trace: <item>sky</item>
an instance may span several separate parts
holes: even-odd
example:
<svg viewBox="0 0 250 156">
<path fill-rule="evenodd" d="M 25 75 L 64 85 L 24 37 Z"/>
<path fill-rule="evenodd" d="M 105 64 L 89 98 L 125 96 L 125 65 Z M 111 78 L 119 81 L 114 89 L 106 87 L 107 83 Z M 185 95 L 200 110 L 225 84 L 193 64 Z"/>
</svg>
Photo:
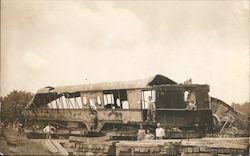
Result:
<svg viewBox="0 0 250 156">
<path fill-rule="evenodd" d="M 234 102 L 242 103 L 249 100 L 249 16 L 249 0 L 211 1 L 158 1 L 142 0 L 138 1 L 78 0 L 1 0 L 1 96 L 5 96 L 14 89 L 35 92 L 40 88 L 47 86 L 57 86 L 116 81 L 131 80 L 145 78 L 157 74 L 164 75 L 181 84 L 187 79 L 192 78 L 193 83 L 210 85 L 210 95 L 218 98 L 230 104 Z"/>
</svg>

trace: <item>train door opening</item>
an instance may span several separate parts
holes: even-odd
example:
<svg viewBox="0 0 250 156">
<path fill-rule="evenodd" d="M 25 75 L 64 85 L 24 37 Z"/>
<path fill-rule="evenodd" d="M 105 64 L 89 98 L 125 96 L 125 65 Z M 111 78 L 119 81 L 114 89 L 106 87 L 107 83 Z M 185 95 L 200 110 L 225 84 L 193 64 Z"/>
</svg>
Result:
<svg viewBox="0 0 250 156">
<path fill-rule="evenodd" d="M 156 91 L 154 90 L 143 90 L 142 93 L 141 99 L 142 103 L 142 107 L 140 108 L 144 109 L 148 109 L 148 105 L 149 97 L 152 97 L 152 101 L 155 102 L 156 102 Z"/>
<path fill-rule="evenodd" d="M 141 99 L 141 106 L 143 119 L 144 121 L 147 120 L 147 113 L 149 100 L 150 96 L 152 98 L 151 101 L 156 103 L 156 91 L 154 90 L 142 90 Z"/>
</svg>

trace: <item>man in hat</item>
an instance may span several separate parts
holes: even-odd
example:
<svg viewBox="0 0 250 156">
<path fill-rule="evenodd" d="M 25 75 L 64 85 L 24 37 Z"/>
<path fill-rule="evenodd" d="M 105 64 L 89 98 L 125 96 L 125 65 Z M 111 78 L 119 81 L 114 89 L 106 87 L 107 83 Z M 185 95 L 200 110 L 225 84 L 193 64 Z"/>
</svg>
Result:
<svg viewBox="0 0 250 156">
<path fill-rule="evenodd" d="M 155 131 L 156 133 L 156 139 L 160 139 L 159 140 L 164 138 L 165 136 L 165 130 L 161 127 L 160 123 L 157 123 L 157 127 Z"/>
</svg>

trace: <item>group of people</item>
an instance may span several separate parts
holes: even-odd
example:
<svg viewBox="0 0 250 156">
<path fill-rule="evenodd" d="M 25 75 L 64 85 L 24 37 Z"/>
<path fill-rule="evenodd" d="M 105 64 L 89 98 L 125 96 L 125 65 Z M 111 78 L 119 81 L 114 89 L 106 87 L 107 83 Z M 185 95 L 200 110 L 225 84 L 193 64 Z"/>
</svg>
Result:
<svg viewBox="0 0 250 156">
<path fill-rule="evenodd" d="M 163 139 L 165 136 L 165 130 L 161 127 L 160 123 L 157 123 L 157 127 L 155 131 L 155 137 L 154 136 L 150 131 L 150 130 L 145 131 L 145 129 L 143 129 L 143 125 L 141 124 L 137 134 L 137 139 L 138 141 L 145 140 L 151 140 L 155 138 L 155 139 Z M 152 121 L 150 122 L 156 123 L 156 108 L 155 103 L 150 95 L 148 98 L 148 101 L 146 101 L 142 100 L 147 103 L 148 103 L 147 116 L 147 122 Z M 197 110 L 196 101 L 196 97 L 195 93 L 190 90 L 186 92 L 188 93 L 187 94 L 185 98 L 186 105 L 187 105 L 185 109 L 188 110 Z"/>
<path fill-rule="evenodd" d="M 151 140 L 156 139 L 160 140 L 164 138 L 165 138 L 165 130 L 161 127 L 160 123 L 157 123 L 157 128 L 155 130 L 155 136 L 151 133 L 149 129 L 148 128 L 147 133 L 145 129 L 144 129 L 142 124 L 140 124 L 140 129 L 138 131 L 137 135 L 137 139 L 138 141 L 147 140 Z"/>
</svg>

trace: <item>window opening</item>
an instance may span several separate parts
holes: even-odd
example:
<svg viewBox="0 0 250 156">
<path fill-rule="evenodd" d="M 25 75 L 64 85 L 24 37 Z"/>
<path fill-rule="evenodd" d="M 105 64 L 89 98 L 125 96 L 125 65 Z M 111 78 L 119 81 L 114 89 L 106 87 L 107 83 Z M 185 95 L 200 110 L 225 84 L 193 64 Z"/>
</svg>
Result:
<svg viewBox="0 0 250 156">
<path fill-rule="evenodd" d="M 97 103 L 100 107 L 102 103 L 101 100 L 100 96 L 99 95 L 97 98 Z"/>
<path fill-rule="evenodd" d="M 110 91 L 105 91 L 103 92 L 104 104 L 105 108 L 109 108 L 122 109 L 128 109 L 129 105 L 128 106 L 127 91 L 125 90 L 110 90 L 112 91 L 108 90 Z"/>
<path fill-rule="evenodd" d="M 75 99 L 77 103 L 79 108 L 83 108 L 82 101 L 80 96 L 76 97 Z"/>
<path fill-rule="evenodd" d="M 68 109 L 69 107 L 68 103 L 65 97 L 66 96 L 62 96 L 61 100 L 62 98 L 62 102 L 63 104 L 65 109 Z"/>
<path fill-rule="evenodd" d="M 106 94 L 104 97 L 105 101 L 104 105 L 114 104 L 113 100 L 114 102 L 113 98 L 114 100 L 114 98 L 113 94 Z"/>
<path fill-rule="evenodd" d="M 59 109 L 58 103 L 57 102 L 57 98 L 56 94 L 53 94 L 55 101 L 54 99 L 56 106 L 56 108 Z"/>
<path fill-rule="evenodd" d="M 79 109 L 80 108 L 76 99 L 76 97 L 72 98 L 74 99 L 75 107 L 77 109 Z"/>
<path fill-rule="evenodd" d="M 61 96 L 58 101 L 59 101 L 62 108 L 63 110 L 64 108 L 64 106 L 62 96 Z"/>
<path fill-rule="evenodd" d="M 87 99 L 84 95 L 83 99 L 83 103 L 86 107 L 87 103 Z"/>
<path fill-rule="evenodd" d="M 117 106 L 120 107 L 121 107 L 120 99 L 118 98 L 116 101 Z"/>
</svg>

